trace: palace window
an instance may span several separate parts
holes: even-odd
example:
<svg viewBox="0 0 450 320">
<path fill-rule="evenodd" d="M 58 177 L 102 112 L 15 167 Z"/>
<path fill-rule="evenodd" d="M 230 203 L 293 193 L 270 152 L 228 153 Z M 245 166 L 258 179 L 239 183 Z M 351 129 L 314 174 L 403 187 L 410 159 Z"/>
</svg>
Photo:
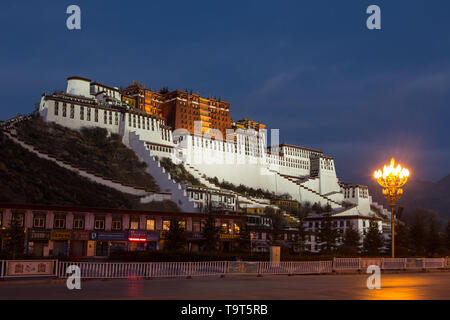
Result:
<svg viewBox="0 0 450 320">
<path fill-rule="evenodd" d="M 104 124 L 107 124 L 107 112 L 105 109 L 103 113 L 104 113 Z"/>
<path fill-rule="evenodd" d="M 89 108 L 87 108 L 87 121 L 91 121 L 91 109 Z"/>
<path fill-rule="evenodd" d="M 67 116 L 66 112 L 67 113 L 66 103 L 63 103 L 63 117 L 66 117 Z"/>
<path fill-rule="evenodd" d="M 131 217 L 130 218 L 130 225 L 129 230 L 139 230 L 140 218 L 138 217 L 133 217 L 135 216 Z"/>
<path fill-rule="evenodd" d="M 150 231 L 154 231 L 155 229 L 155 219 L 153 218 L 147 218 L 146 221 L 146 230 Z"/>
<path fill-rule="evenodd" d="M 113 113 L 115 114 L 115 125 L 118 125 L 118 113 L 117 112 Z"/>
<path fill-rule="evenodd" d="M 44 229 L 45 227 L 46 214 L 44 213 L 34 213 L 33 216 L 33 228 L 35 228 Z"/>
<path fill-rule="evenodd" d="M 95 120 L 94 118 L 95 122 L 98 122 L 98 109 L 95 109 Z"/>
<path fill-rule="evenodd" d="M 66 215 L 64 214 L 55 214 L 54 221 L 54 229 L 65 229 L 66 227 Z"/>
<path fill-rule="evenodd" d="M 74 105 L 71 105 L 70 108 L 70 118 L 73 119 L 74 119 Z"/>
<path fill-rule="evenodd" d="M 54 113 L 55 116 L 58 116 L 59 112 L 59 102 L 55 102 Z"/>
<path fill-rule="evenodd" d="M 112 223 L 111 228 L 112 230 L 117 231 L 122 230 L 122 218 L 119 216 L 114 216 L 112 219 Z"/>
<path fill-rule="evenodd" d="M 80 230 L 84 229 L 84 215 L 75 215 L 73 219 L 73 229 L 76 230 Z"/>
<path fill-rule="evenodd" d="M 84 107 L 82 106 L 80 106 L 80 120 L 84 120 Z"/>
<path fill-rule="evenodd" d="M 105 217 L 103 216 L 95 216 L 94 223 L 94 230 L 104 230 L 105 228 Z"/>
</svg>

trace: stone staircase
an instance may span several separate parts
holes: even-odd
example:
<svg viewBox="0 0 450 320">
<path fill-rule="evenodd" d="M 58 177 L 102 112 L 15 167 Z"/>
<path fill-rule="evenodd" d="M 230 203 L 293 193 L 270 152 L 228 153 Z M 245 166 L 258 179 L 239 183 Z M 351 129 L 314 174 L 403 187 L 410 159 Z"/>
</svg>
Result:
<svg viewBox="0 0 450 320">
<path fill-rule="evenodd" d="M 157 159 L 153 156 L 151 154 L 144 141 L 140 139 L 140 136 L 134 132 L 130 132 L 129 137 L 128 146 L 135 152 L 139 159 L 147 164 L 147 168 L 146 171 L 153 176 L 162 190 L 171 194 L 171 198 L 179 207 L 182 212 L 200 212 L 200 209 L 195 207 L 194 202 L 190 200 L 187 190 L 188 186 L 184 184 L 181 184 L 172 179 L 169 173 L 165 171 L 165 170 Z"/>
<path fill-rule="evenodd" d="M 314 180 L 319 178 L 318 177 L 304 178 L 301 179 L 294 177 L 278 173 L 277 171 L 271 170 L 270 171 L 277 175 L 281 178 L 286 180 L 296 185 L 302 189 L 305 190 L 314 195 L 318 198 L 323 200 L 335 207 L 340 207 L 343 205 L 342 204 L 327 197 L 327 196 L 323 195 L 316 191 L 304 185 L 304 183 L 310 180 Z"/>
<path fill-rule="evenodd" d="M 204 175 L 196 168 L 188 163 L 184 162 L 186 163 L 183 163 L 187 171 L 189 172 L 195 177 L 200 180 L 200 182 L 209 188 L 216 190 L 218 190 L 223 189 L 211 182 L 202 176 Z M 266 206 L 270 205 L 270 201 L 269 203 L 265 202 L 262 201 L 262 199 L 258 199 L 239 194 L 231 190 L 225 189 L 224 189 L 235 194 L 239 196 L 239 201 L 243 201 L 248 203 L 251 205 L 255 205 Z"/>
</svg>

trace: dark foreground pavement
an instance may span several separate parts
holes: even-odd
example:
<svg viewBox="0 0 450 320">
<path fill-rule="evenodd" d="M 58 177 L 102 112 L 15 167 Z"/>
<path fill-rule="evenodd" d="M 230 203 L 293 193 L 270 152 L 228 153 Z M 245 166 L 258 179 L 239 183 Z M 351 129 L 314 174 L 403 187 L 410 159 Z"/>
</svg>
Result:
<svg viewBox="0 0 450 320">
<path fill-rule="evenodd" d="M 99 280 L 81 281 L 82 290 L 68 290 L 65 283 L 0 285 L 0 299 L 150 299 L 183 299 L 198 300 L 216 299 L 231 300 L 298 299 L 450 299 L 450 272 L 439 272 L 435 273 L 414 273 L 382 274 L 381 290 L 367 290 L 366 282 L 369 275 L 362 274 L 338 275 L 282 276 L 267 276 L 259 278 L 252 276 L 230 276 L 226 278 L 211 277 L 205 278 L 181 279 L 126 280 L 119 280 L 103 281 Z"/>
</svg>

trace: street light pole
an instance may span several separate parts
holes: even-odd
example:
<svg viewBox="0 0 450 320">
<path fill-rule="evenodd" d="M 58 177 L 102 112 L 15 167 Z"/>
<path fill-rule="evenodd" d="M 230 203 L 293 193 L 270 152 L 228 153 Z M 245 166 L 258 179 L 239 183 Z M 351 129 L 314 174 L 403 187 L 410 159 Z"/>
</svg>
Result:
<svg viewBox="0 0 450 320">
<path fill-rule="evenodd" d="M 391 206 L 391 228 L 392 246 L 392 258 L 396 257 L 395 256 L 395 204 L 393 201 L 390 206 Z"/>
<path fill-rule="evenodd" d="M 400 198 L 403 193 L 402 187 L 405 185 L 410 174 L 409 170 L 398 165 L 394 168 L 395 162 L 394 157 L 391 160 L 390 166 L 384 166 L 383 171 L 379 170 L 374 172 L 374 177 L 377 181 L 383 188 L 382 193 L 385 197 L 390 203 L 391 211 L 391 227 L 392 249 L 392 258 L 396 257 L 395 256 L 395 202 Z"/>
</svg>

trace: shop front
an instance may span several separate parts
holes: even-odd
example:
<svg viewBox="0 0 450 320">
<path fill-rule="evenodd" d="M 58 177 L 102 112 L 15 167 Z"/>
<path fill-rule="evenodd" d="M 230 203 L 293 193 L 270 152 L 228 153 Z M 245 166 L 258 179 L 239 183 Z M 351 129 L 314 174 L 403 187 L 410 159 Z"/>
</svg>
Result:
<svg viewBox="0 0 450 320">
<path fill-rule="evenodd" d="M 160 232 L 154 231 L 147 231 L 130 230 L 128 233 L 129 251 L 138 251 L 153 250 L 157 250 L 157 246 L 159 239 Z"/>
<path fill-rule="evenodd" d="M 221 233 L 220 236 L 220 241 L 221 251 L 225 253 L 227 253 L 232 252 L 236 245 L 238 244 L 236 240 L 240 237 L 239 236 L 235 234 L 231 234 Z"/>
<path fill-rule="evenodd" d="M 159 248 L 160 232 L 161 231 L 147 231 L 147 250 L 158 250 Z"/>
<path fill-rule="evenodd" d="M 69 252 L 69 242 L 71 239 L 71 233 L 73 232 L 66 230 L 52 230 L 50 233 L 50 239 L 51 243 L 50 247 L 54 248 L 50 251 L 50 255 L 55 256 L 68 256 Z"/>
<path fill-rule="evenodd" d="M 90 232 L 88 231 L 80 230 L 82 231 L 73 231 L 71 235 L 70 248 L 70 255 L 76 257 L 88 256 L 87 255 L 87 243 L 89 239 Z"/>
<path fill-rule="evenodd" d="M 50 252 L 49 244 L 50 236 L 50 231 L 40 230 L 29 229 L 28 236 L 28 244 L 27 248 L 28 254 L 38 257 L 49 256 Z"/>
<path fill-rule="evenodd" d="M 189 252 L 199 252 L 202 242 L 204 242 L 205 238 L 203 233 L 197 232 L 187 232 L 188 246 Z"/>
<path fill-rule="evenodd" d="M 111 251 L 122 250 L 126 250 L 128 242 L 127 241 L 127 232 L 108 232 L 94 231 L 90 233 L 90 240 L 95 242 L 94 253 L 95 256 L 104 257 L 109 256 Z"/>
</svg>

